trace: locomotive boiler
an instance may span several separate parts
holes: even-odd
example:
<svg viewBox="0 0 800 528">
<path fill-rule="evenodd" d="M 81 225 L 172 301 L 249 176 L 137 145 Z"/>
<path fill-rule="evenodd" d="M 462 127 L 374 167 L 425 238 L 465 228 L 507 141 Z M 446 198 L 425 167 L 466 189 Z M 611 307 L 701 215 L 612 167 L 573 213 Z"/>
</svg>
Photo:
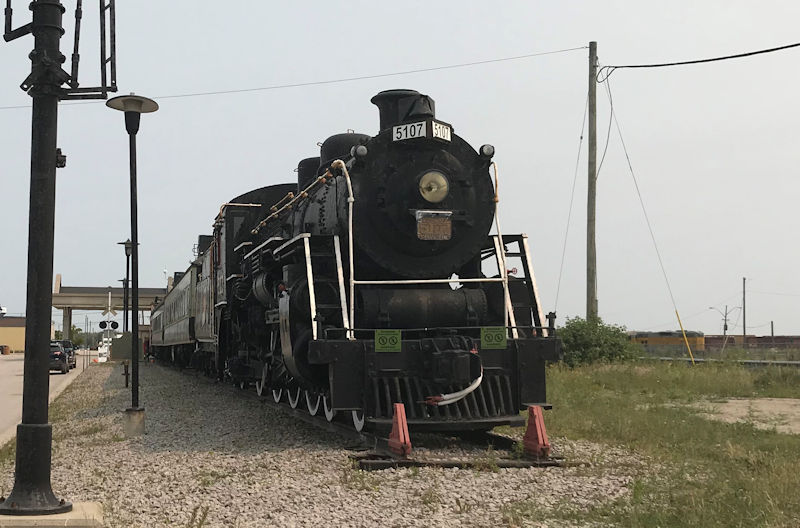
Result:
<svg viewBox="0 0 800 528">
<path fill-rule="evenodd" d="M 213 235 L 199 237 L 196 260 L 154 311 L 152 345 L 159 357 L 256 390 L 332 420 L 339 414 L 351 419 L 356 429 L 385 426 L 391 422 L 394 403 L 404 403 L 411 429 L 473 430 L 523 422 L 518 412 L 528 404 L 545 403 L 545 361 L 558 359 L 561 347 L 553 329 L 554 314 L 545 319 L 534 277 L 527 236 L 502 234 L 497 216 L 497 182 L 492 179 L 494 148 L 488 144 L 476 149 L 455 133 L 452 124 L 437 119 L 433 99 L 412 90 L 389 90 L 372 98 L 380 113 L 378 134 L 334 134 L 321 144 L 319 155 L 299 161 L 296 182 L 259 188 L 223 204 L 215 220 Z"/>
</svg>

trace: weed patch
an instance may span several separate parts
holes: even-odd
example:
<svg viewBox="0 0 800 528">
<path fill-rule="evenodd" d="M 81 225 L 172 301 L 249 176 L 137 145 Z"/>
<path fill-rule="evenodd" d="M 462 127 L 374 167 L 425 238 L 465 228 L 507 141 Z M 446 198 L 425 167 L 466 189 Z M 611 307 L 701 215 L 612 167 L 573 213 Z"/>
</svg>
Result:
<svg viewBox="0 0 800 528">
<path fill-rule="evenodd" d="M 505 524 L 516 526 L 527 520 L 549 518 L 608 525 L 690 527 L 736 527 L 793 526 L 800 517 L 800 503 L 795 490 L 800 489 L 800 437 L 760 430 L 747 423 L 722 423 L 707 420 L 685 404 L 718 398 L 800 396 L 800 387 L 794 375 L 778 369 L 750 370 L 734 365 L 721 364 L 696 366 L 656 364 L 643 368 L 635 364 L 575 368 L 553 367 L 548 370 L 549 393 L 555 409 L 546 416 L 548 428 L 555 435 L 621 446 L 651 458 L 660 469 L 640 476 L 630 486 L 630 493 L 622 498 L 583 510 L 567 502 L 546 510 L 528 502 L 509 505 L 503 512 Z"/>
<path fill-rule="evenodd" d="M 349 462 L 344 465 L 342 473 L 340 477 L 340 482 L 348 488 L 361 491 L 377 491 L 379 487 L 376 479 L 373 475 L 356 467 L 357 462 Z"/>
</svg>

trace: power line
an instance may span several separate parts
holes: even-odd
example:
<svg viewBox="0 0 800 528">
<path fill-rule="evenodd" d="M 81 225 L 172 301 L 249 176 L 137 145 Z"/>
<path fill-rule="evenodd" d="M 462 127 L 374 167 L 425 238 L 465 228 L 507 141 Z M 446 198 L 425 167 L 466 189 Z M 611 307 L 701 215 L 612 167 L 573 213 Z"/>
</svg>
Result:
<svg viewBox="0 0 800 528">
<path fill-rule="evenodd" d="M 613 108 L 613 102 L 610 85 L 610 80 L 607 84 L 607 91 L 611 107 L 611 112 L 626 159 L 639 201 L 650 235 L 664 279 L 673 307 L 677 314 L 677 306 L 661 255 L 656 240 L 652 226 L 648 216 L 638 183 L 638 181 L 635 175 L 627 149 L 616 114 Z"/>
<path fill-rule="evenodd" d="M 769 292 L 749 290 L 748 293 L 751 293 L 767 295 L 783 296 L 794 297 L 800 297 L 800 294 L 794 293 Z"/>
<path fill-rule="evenodd" d="M 612 121 L 614 115 L 613 112 L 613 103 L 610 92 L 608 94 L 610 106 L 609 121 L 608 123 L 606 140 L 602 155 L 595 176 L 595 180 L 597 180 L 601 171 L 608 149 L 610 141 L 610 137 Z M 608 85 L 607 90 L 608 92 Z"/>
<path fill-rule="evenodd" d="M 627 65 L 611 65 L 602 67 L 597 75 L 598 82 L 605 82 L 616 69 L 649 68 L 653 68 L 688 65 L 714 62 L 741 58 L 785 50 L 791 48 L 800 47 L 800 42 L 791 44 L 765 49 L 718 57 L 674 62 Z"/>
<path fill-rule="evenodd" d="M 548 55 L 557 54 L 586 49 L 587 46 L 562 49 L 514 56 L 441 66 L 387 73 L 367 75 L 334 79 L 258 87 L 224 90 L 165 95 L 154 97 L 155 100 L 178 98 L 233 94 L 294 88 L 349 82 L 413 74 L 474 66 L 502 62 L 519 60 Z M 0 106 L 0 110 L 30 108 L 30 105 Z M 104 101 L 81 102 L 62 103 L 66 106 L 85 104 L 98 104 Z"/>
<path fill-rule="evenodd" d="M 578 175 L 582 145 L 588 109 L 588 92 L 584 108 L 584 112 L 582 120 L 582 126 L 580 134 L 577 157 L 576 161 L 571 194 L 565 232 L 558 278 L 557 285 L 557 289 L 555 298 L 554 311 L 557 311 L 561 281 L 563 273 L 568 236 L 572 211 L 574 202 L 576 184 Z"/>
</svg>

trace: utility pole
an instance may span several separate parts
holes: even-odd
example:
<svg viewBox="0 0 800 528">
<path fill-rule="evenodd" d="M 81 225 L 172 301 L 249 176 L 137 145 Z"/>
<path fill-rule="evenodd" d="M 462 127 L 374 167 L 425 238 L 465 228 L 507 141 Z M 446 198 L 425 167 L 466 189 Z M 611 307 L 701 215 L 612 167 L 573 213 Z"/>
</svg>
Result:
<svg viewBox="0 0 800 528">
<path fill-rule="evenodd" d="M 746 338 L 746 277 L 743 277 L 743 292 L 742 307 L 743 327 L 743 331 L 742 338 L 743 348 L 746 348 L 746 343 L 747 345 Z"/>
<path fill-rule="evenodd" d="M 774 321 L 770 321 L 771 333 L 771 344 L 773 348 L 775 347 L 775 343 L 774 326 Z"/>
<path fill-rule="evenodd" d="M 597 144 L 596 123 L 597 45 L 596 41 L 591 41 L 589 47 L 588 110 L 589 127 L 588 152 L 588 188 L 587 211 L 587 292 L 586 321 L 593 321 L 597 319 L 598 315 L 595 226 L 596 204 L 596 183 L 597 169 L 596 164 Z"/>
<path fill-rule="evenodd" d="M 724 319 L 723 330 L 723 342 L 722 351 L 724 352 L 727 340 L 728 320 L 728 305 L 725 305 Z"/>
</svg>

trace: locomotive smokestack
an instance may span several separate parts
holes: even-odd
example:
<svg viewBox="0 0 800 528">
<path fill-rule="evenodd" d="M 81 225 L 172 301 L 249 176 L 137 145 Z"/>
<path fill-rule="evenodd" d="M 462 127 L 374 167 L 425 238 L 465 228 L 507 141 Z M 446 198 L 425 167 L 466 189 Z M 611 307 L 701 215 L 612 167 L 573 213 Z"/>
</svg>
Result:
<svg viewBox="0 0 800 528">
<path fill-rule="evenodd" d="M 371 102 L 379 108 L 381 131 L 408 120 L 417 118 L 426 119 L 435 117 L 435 103 L 433 99 L 414 90 L 397 89 L 393 90 L 382 91 L 372 98 Z"/>
</svg>

